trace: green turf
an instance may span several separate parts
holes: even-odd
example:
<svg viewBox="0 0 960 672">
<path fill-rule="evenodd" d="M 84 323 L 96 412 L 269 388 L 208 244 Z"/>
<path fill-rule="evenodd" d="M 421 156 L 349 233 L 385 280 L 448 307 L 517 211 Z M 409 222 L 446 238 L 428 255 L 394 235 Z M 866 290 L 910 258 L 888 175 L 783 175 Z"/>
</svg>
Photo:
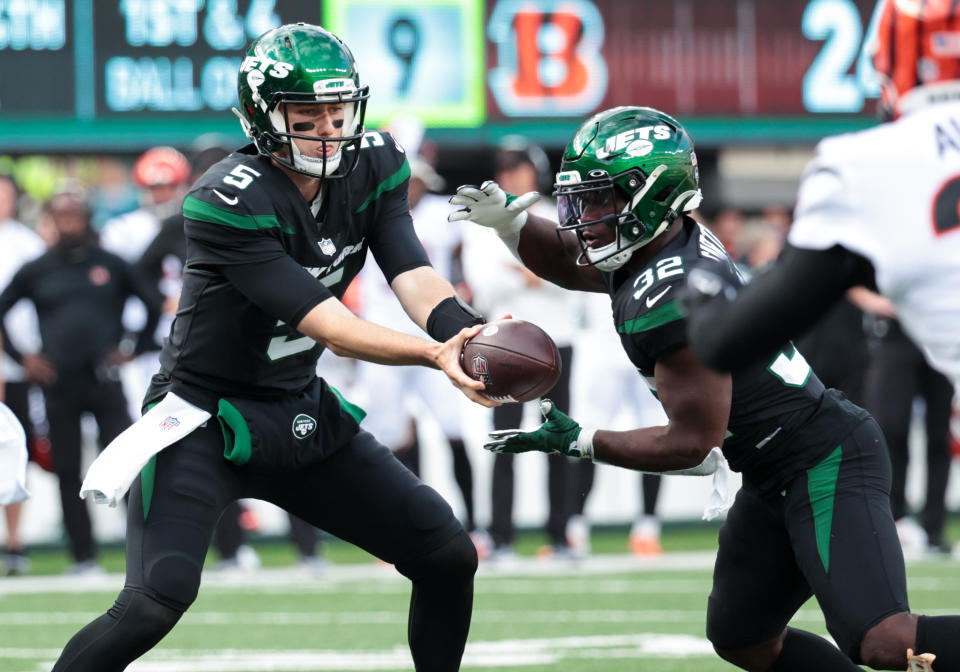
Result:
<svg viewBox="0 0 960 672">
<path fill-rule="evenodd" d="M 592 537 L 596 556 L 632 565 L 615 571 L 580 572 L 566 564 L 563 575 L 540 572 L 516 574 L 483 567 L 476 581 L 475 608 L 464 669 L 510 672 L 550 672 L 651 669 L 660 672 L 729 672 L 734 669 L 704 649 L 704 611 L 711 581 L 709 565 L 685 570 L 669 567 L 651 570 L 622 556 L 626 548 L 626 530 L 596 531 Z M 166 639 L 129 672 L 230 672 L 410 669 L 405 641 L 409 584 L 389 568 L 377 568 L 369 556 L 340 542 L 327 543 L 327 555 L 334 563 L 333 571 L 316 575 L 287 575 L 278 584 L 267 575 L 238 575 L 227 581 L 206 578 L 198 601 Z M 39 672 L 49 670 L 61 647 L 72 634 L 110 605 L 123 580 L 117 575 L 89 590 L 58 592 L 38 588 L 27 591 L 4 590 L 17 580 L 0 580 L 0 672 Z M 960 603 L 960 584 L 953 561 L 943 558 L 908 565 L 913 610 L 947 613 Z M 712 550 L 717 529 L 711 526 L 668 526 L 662 540 L 667 550 Z M 265 565 L 276 568 L 291 564 L 295 557 L 288 544 L 260 542 L 256 547 Z M 61 551 L 33 552 L 37 572 L 57 573 L 67 564 Z M 823 618 L 812 601 L 800 611 L 794 625 L 823 634 Z M 544 540 L 539 534 L 522 535 L 517 548 L 522 556 L 533 556 Z M 119 572 L 123 562 L 118 550 L 107 550 L 102 559 L 107 568 Z M 527 562 L 545 569 L 558 564 Z M 364 576 L 343 576 L 350 571 L 364 572 Z"/>
</svg>

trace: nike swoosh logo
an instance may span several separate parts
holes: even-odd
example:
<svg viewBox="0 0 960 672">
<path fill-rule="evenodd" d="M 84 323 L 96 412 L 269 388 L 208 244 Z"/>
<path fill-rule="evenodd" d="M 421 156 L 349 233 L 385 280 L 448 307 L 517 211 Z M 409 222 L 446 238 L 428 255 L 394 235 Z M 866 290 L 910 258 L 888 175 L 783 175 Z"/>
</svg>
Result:
<svg viewBox="0 0 960 672">
<path fill-rule="evenodd" d="M 659 293 L 653 296 L 646 297 L 646 304 L 647 308 L 651 308 L 655 304 L 671 289 L 670 285 L 663 290 Z"/>
<path fill-rule="evenodd" d="M 232 206 L 238 204 L 238 198 L 239 197 L 235 196 L 231 198 L 226 196 L 217 190 L 212 188 L 213 193 L 215 194 L 222 200 L 227 204 Z"/>
</svg>

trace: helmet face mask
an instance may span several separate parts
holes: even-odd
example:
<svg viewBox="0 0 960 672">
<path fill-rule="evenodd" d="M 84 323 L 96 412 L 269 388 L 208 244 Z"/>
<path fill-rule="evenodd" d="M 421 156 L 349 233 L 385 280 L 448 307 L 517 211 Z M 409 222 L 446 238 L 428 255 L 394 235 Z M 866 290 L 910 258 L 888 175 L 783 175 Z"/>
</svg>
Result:
<svg viewBox="0 0 960 672">
<path fill-rule="evenodd" d="M 566 148 L 554 192 L 558 199 L 559 232 L 570 230 L 576 231 L 581 250 L 577 265 L 594 265 L 602 271 L 616 270 L 628 262 L 634 251 L 650 242 L 666 230 L 682 213 L 696 208 L 700 201 L 697 165 L 692 140 L 680 124 L 667 115 L 651 108 L 619 107 L 597 114 L 582 125 Z M 583 232 L 601 221 L 614 229 L 615 237 L 611 243 L 593 248 L 584 238 Z M 598 219 L 583 219 L 588 207 L 597 212 L 604 207 L 609 213 Z"/>
<path fill-rule="evenodd" d="M 263 156 L 267 156 L 286 168 L 313 177 L 331 179 L 346 177 L 356 165 L 370 87 L 359 85 L 359 77 L 352 53 L 338 37 L 317 26 L 299 23 L 279 27 L 262 35 L 251 44 L 241 65 L 238 80 L 239 109 L 234 110 L 245 132 Z M 343 113 L 340 136 L 327 138 L 305 132 L 313 129 L 290 123 L 289 105 L 318 105 L 342 106 Z M 320 143 L 320 156 L 306 156 L 294 140 Z M 341 168 L 344 151 L 353 152 Z M 336 143 L 333 151 L 328 150 L 330 143 Z"/>
</svg>

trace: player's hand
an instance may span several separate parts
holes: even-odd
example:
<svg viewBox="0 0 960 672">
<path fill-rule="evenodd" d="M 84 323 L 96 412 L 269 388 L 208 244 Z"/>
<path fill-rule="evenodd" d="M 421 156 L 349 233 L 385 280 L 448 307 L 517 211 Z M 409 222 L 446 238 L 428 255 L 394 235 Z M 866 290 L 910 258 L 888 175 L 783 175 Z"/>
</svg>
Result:
<svg viewBox="0 0 960 672">
<path fill-rule="evenodd" d="M 496 453 L 522 453 L 532 451 L 563 454 L 574 457 L 592 457 L 584 454 L 584 450 L 579 440 L 583 430 L 578 423 L 557 409 L 550 399 L 542 399 L 540 408 L 545 420 L 539 428 L 533 431 L 525 432 L 516 429 L 492 431 L 488 434 L 492 440 L 484 444 L 484 448 Z"/>
<path fill-rule="evenodd" d="M 517 233 L 525 225 L 527 217 L 526 210 L 541 198 L 540 194 L 534 191 L 518 196 L 508 194 L 494 181 L 488 180 L 478 187 L 474 185 L 461 185 L 450 199 L 449 203 L 465 207 L 448 215 L 448 222 L 469 221 L 494 229 L 502 238 Z"/>
<path fill-rule="evenodd" d="M 460 361 L 464 343 L 478 333 L 486 324 L 480 324 L 462 329 L 447 341 L 441 344 L 439 354 L 436 360 L 438 367 L 446 373 L 451 382 L 467 396 L 470 400 L 487 407 L 496 407 L 502 404 L 479 394 L 485 387 L 482 381 L 477 380 L 467 375 L 462 368 Z"/>
<path fill-rule="evenodd" d="M 688 272 L 685 284 L 678 293 L 678 302 L 685 314 L 692 315 L 702 306 L 716 297 L 721 296 L 727 301 L 731 301 L 737 296 L 737 289 L 725 276 L 719 264 L 715 262 L 702 262 Z"/>
<path fill-rule="evenodd" d="M 57 380 L 57 373 L 56 369 L 50 361 L 43 354 L 37 353 L 22 356 L 21 364 L 29 380 L 36 383 L 43 384 L 50 384 Z"/>
</svg>

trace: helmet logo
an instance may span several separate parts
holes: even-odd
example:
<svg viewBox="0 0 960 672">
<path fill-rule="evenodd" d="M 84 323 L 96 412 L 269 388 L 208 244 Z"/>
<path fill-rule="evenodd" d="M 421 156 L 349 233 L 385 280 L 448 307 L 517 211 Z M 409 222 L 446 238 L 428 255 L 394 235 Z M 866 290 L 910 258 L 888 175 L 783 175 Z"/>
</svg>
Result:
<svg viewBox="0 0 960 672">
<path fill-rule="evenodd" d="M 284 78 L 291 72 L 294 67 L 292 63 L 284 62 L 275 60 L 267 56 L 262 50 L 258 49 L 255 56 L 248 56 L 242 61 L 240 72 L 249 72 L 255 69 L 276 78 Z"/>
<path fill-rule="evenodd" d="M 572 171 L 568 171 L 558 172 L 555 178 L 556 184 L 561 186 L 569 184 L 579 184 L 581 180 L 580 174 L 576 170 Z M 591 177 L 593 176 L 593 172 L 597 171 L 591 171 Z M 603 171 L 605 176 L 607 174 Z"/>
<path fill-rule="evenodd" d="M 640 127 L 622 132 L 607 138 L 602 148 L 597 150 L 596 155 L 601 160 L 606 159 L 630 147 L 637 153 L 632 153 L 628 149 L 628 156 L 643 156 L 650 153 L 653 148 L 650 138 L 652 132 L 653 139 L 660 140 L 665 140 L 671 137 L 671 130 L 669 126 L 659 124 L 657 125 Z M 642 141 L 647 144 L 636 145 L 637 141 Z"/>
<path fill-rule="evenodd" d="M 354 91 L 354 81 L 348 78 L 341 79 L 336 79 L 318 80 L 313 83 L 314 92 L 318 94 L 329 93 L 334 93 L 342 91 Z"/>
<path fill-rule="evenodd" d="M 633 141 L 625 148 L 624 152 L 627 156 L 636 157 L 644 156 L 650 153 L 653 148 L 653 143 L 647 140 L 638 139 Z"/>
<path fill-rule="evenodd" d="M 247 73 L 247 83 L 250 87 L 252 91 L 252 99 L 258 103 L 262 103 L 262 99 L 258 89 L 260 85 L 264 83 L 265 77 L 263 73 L 258 70 L 253 70 Z"/>
</svg>

